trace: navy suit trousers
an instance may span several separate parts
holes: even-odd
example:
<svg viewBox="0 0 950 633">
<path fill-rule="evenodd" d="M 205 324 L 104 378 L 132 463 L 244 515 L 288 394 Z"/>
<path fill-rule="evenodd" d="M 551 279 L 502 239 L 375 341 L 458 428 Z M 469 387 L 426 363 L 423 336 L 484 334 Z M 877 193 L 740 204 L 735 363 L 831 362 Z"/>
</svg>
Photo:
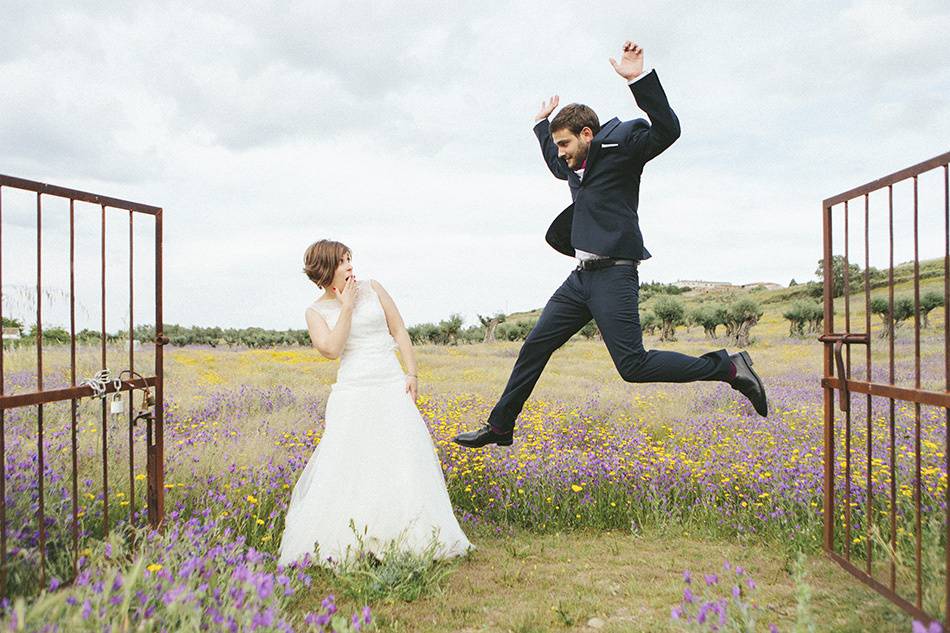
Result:
<svg viewBox="0 0 950 633">
<path fill-rule="evenodd" d="M 490 414 L 488 422 L 497 431 L 508 432 L 514 428 L 515 422 L 551 355 L 593 318 L 598 326 L 616 368 L 623 380 L 634 383 L 663 382 L 724 381 L 730 376 L 731 362 L 725 348 L 694 357 L 672 351 L 644 350 L 638 309 L 639 281 L 637 266 L 620 265 L 593 270 L 574 270 L 547 302 L 537 323 L 525 340 L 501 398 Z"/>
</svg>

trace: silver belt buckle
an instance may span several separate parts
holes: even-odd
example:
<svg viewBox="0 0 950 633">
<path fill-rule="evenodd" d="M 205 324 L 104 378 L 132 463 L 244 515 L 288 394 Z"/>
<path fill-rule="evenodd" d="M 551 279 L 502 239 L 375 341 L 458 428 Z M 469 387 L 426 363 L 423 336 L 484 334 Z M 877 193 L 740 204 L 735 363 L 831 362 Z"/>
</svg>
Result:
<svg viewBox="0 0 950 633">
<path fill-rule="evenodd" d="M 593 258 L 581 260 L 580 259 L 577 270 L 595 270 L 605 265 L 597 263 L 612 259 L 613 258 L 608 257 L 604 257 L 602 258 Z"/>
<path fill-rule="evenodd" d="M 598 260 L 595 257 L 590 259 L 586 259 L 580 260 L 578 264 L 577 269 L 578 270 L 584 271 L 592 269 L 591 263 Z"/>
</svg>

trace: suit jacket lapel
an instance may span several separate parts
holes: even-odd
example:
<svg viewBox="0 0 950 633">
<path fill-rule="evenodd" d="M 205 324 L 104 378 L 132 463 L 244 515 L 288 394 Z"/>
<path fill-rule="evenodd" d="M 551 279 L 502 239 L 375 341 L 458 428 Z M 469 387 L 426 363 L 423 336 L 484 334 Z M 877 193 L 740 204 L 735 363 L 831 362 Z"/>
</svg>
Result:
<svg viewBox="0 0 950 633">
<path fill-rule="evenodd" d="M 620 124 L 619 118 L 615 117 L 609 121 L 605 124 L 594 138 L 594 140 L 602 141 L 605 138 L 611 134 L 614 129 Z"/>
<path fill-rule="evenodd" d="M 597 156 L 599 155 L 603 141 L 621 121 L 615 117 L 606 123 L 600 130 L 591 142 L 587 159 L 587 165 L 585 169 L 585 181 L 591 169 L 596 162 Z"/>
</svg>

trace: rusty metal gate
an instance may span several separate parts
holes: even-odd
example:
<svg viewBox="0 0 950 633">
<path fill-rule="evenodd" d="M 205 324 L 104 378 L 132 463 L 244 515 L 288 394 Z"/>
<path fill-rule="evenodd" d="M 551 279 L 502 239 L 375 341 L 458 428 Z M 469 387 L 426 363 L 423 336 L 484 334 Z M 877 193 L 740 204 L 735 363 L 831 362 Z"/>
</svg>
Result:
<svg viewBox="0 0 950 633">
<path fill-rule="evenodd" d="M 948 201 L 948 152 L 823 201 L 824 333 L 818 339 L 824 343 L 822 390 L 824 394 L 824 550 L 842 567 L 919 620 L 950 622 L 950 537 L 950 492 L 946 482 L 950 455 L 950 362 L 947 344 L 950 334 L 947 306 L 950 295 L 950 207 Z M 886 228 L 887 268 L 871 278 L 869 227 L 872 223 Z M 934 280 L 928 304 L 921 301 L 921 235 L 932 245 L 942 244 L 942 259 L 931 260 L 926 278 Z M 943 319 L 942 335 L 926 332 L 922 367 L 922 319 L 933 307 L 942 293 Z M 895 210 L 910 215 L 912 222 L 899 227 L 898 247 L 906 250 L 913 243 L 913 259 L 895 268 Z M 863 232 L 863 252 L 855 259 L 849 250 L 849 216 L 856 215 Z M 914 322 L 912 334 L 895 343 L 903 319 Z M 853 345 L 863 345 L 864 357 L 852 373 Z M 843 325 L 835 326 L 835 295 L 840 287 L 839 307 L 844 313 Z M 882 320 L 876 341 L 872 332 L 872 312 Z M 930 188 L 926 206 L 919 195 L 922 178 Z M 910 295 L 895 300 L 895 286 L 899 284 Z M 844 240 L 837 245 L 832 229 L 841 226 Z M 857 280 L 851 267 L 864 265 Z M 906 198 L 895 203 L 895 188 Z M 864 317 L 852 324 L 852 309 L 859 315 Z M 855 287 L 856 305 L 852 307 L 852 283 Z M 843 256 L 835 254 L 835 245 L 842 246 Z M 872 301 L 872 288 L 879 288 L 876 299 Z M 887 351 L 876 350 L 878 339 Z M 835 272 L 835 257 L 842 266 Z"/>
<path fill-rule="evenodd" d="M 21 408 L 35 407 L 36 419 L 35 433 L 36 489 L 36 529 L 39 554 L 39 587 L 46 584 L 48 518 L 44 496 L 44 424 L 44 406 L 63 401 L 71 401 L 71 552 L 73 575 L 76 571 L 80 545 L 77 446 L 77 412 L 80 399 L 96 395 L 101 398 L 101 461 L 98 465 L 102 489 L 102 535 L 110 531 L 110 478 L 107 428 L 113 414 L 125 414 L 128 422 L 128 517 L 131 524 L 136 518 L 136 477 L 134 469 L 133 431 L 139 419 L 145 422 L 146 487 L 147 523 L 156 528 L 163 519 L 164 490 L 163 451 L 163 346 L 167 341 L 162 332 L 162 208 L 8 176 L 0 175 L 0 318 L 3 314 L 3 195 L 18 191 L 18 195 L 35 196 L 36 264 L 35 289 L 36 293 L 35 328 L 36 367 L 35 390 L 21 390 L 9 394 L 4 391 L 4 349 L 0 344 L 0 596 L 8 596 L 8 523 L 6 419 L 8 412 Z M 129 276 L 128 367 L 100 385 L 84 385 L 77 373 L 76 292 L 76 242 L 77 210 L 83 223 L 90 220 L 83 217 L 89 209 L 99 225 L 101 323 L 100 342 L 101 369 L 106 369 L 107 336 L 106 331 L 106 213 L 120 213 L 128 216 Z M 43 248 L 44 200 L 68 201 L 70 358 L 70 381 L 66 388 L 44 389 L 44 353 L 42 300 L 44 289 L 42 258 Z M 134 230 L 136 216 L 154 220 L 154 267 L 154 366 L 151 372 L 135 368 L 134 309 Z M 120 402 L 120 411 L 107 411 L 106 395 L 127 392 L 128 408 Z M 132 404 L 135 390 L 142 391 L 142 407 L 137 412 Z"/>
</svg>

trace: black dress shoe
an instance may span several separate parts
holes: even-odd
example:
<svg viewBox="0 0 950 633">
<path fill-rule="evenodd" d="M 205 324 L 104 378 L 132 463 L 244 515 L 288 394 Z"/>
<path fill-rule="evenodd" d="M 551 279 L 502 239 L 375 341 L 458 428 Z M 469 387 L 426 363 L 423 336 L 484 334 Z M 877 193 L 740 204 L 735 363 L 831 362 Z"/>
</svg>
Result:
<svg viewBox="0 0 950 633">
<path fill-rule="evenodd" d="M 736 376 L 730 383 L 733 389 L 737 390 L 749 399 L 757 413 L 766 418 L 768 410 L 767 399 L 764 386 L 759 376 L 752 368 L 752 360 L 746 351 L 729 356 L 736 368 Z"/>
<path fill-rule="evenodd" d="M 482 427 L 474 431 L 459 434 L 452 440 L 456 443 L 462 446 L 472 448 L 479 448 L 492 443 L 502 446 L 508 446 L 512 445 L 513 437 L 513 433 L 502 434 L 493 430 L 490 425 L 487 424 Z"/>
</svg>

